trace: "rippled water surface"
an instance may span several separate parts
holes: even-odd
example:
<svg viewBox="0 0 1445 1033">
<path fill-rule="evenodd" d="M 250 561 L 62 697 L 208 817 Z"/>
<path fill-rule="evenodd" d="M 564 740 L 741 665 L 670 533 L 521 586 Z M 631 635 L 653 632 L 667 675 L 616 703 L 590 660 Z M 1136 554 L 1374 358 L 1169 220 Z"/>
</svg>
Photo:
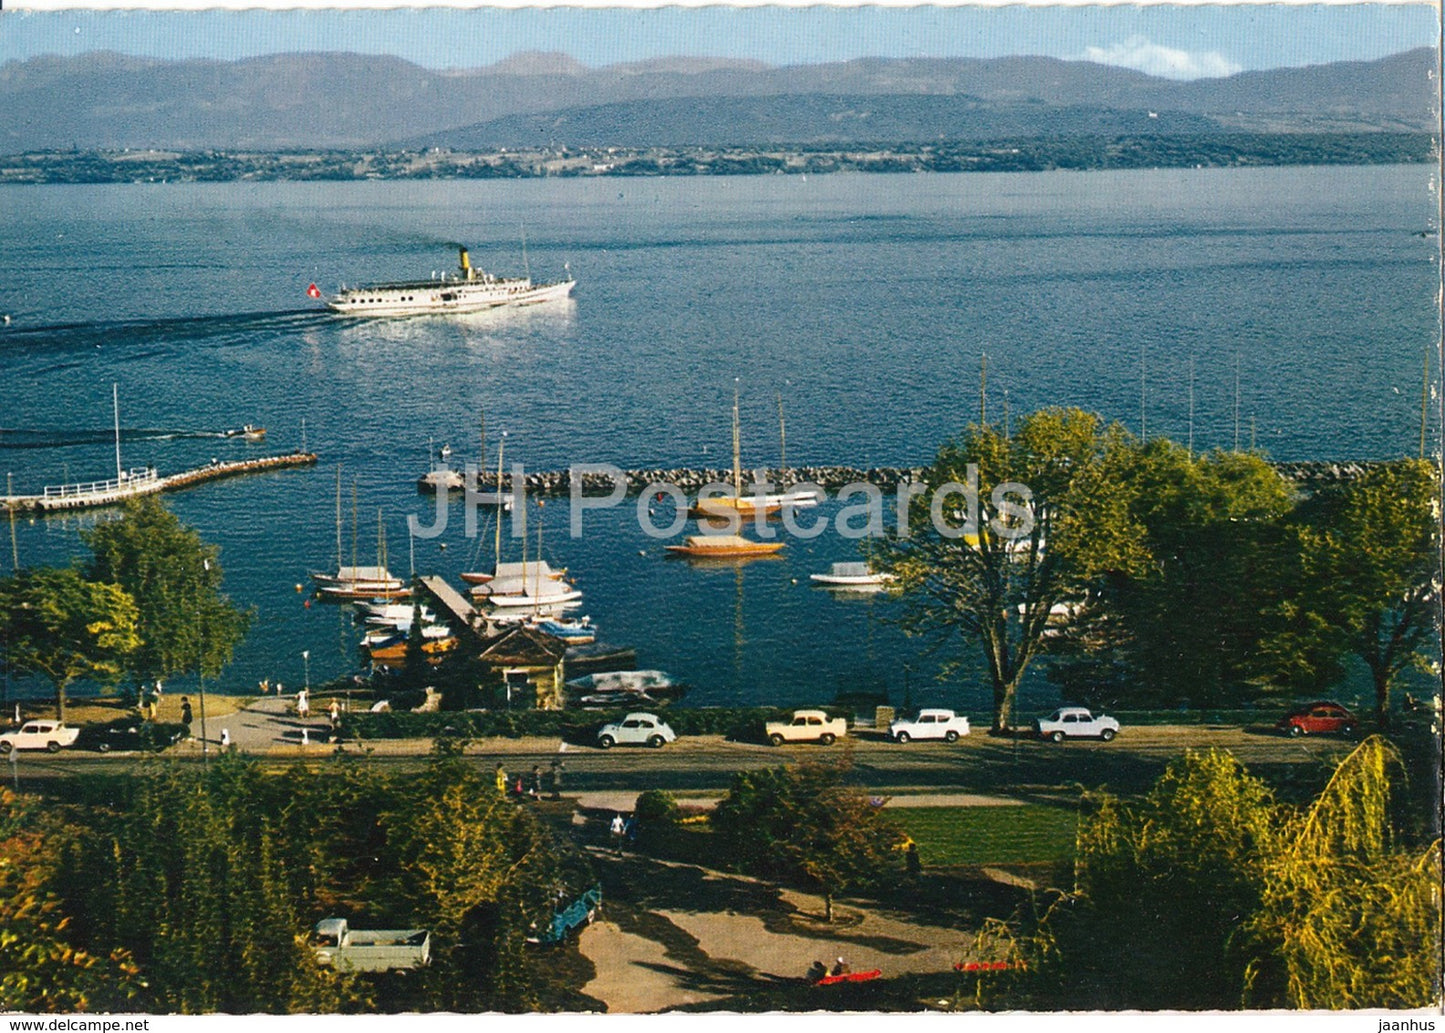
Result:
<svg viewBox="0 0 1445 1033">
<path fill-rule="evenodd" d="M 355 632 L 344 609 L 306 605 L 294 586 L 336 561 L 336 466 L 343 476 L 343 558 L 373 561 L 381 509 L 394 571 L 410 567 L 405 515 L 427 511 L 413 489 L 432 441 L 474 461 L 484 416 L 491 456 L 504 429 L 508 456 L 534 469 L 607 461 L 626 467 L 727 464 L 732 388 L 740 387 L 744 464 L 777 465 L 781 395 L 790 463 L 919 464 L 978 411 L 980 353 L 987 351 L 992 415 L 1057 404 L 1085 405 L 1138 430 L 1142 411 L 1149 433 L 1187 438 L 1192 364 L 1196 447 L 1232 445 L 1238 370 L 1239 435 L 1282 459 L 1386 457 L 1416 449 L 1423 353 L 1435 330 L 1429 169 L 1420 167 L 1098 173 L 0 188 L 0 369 L 0 466 L 20 491 L 113 473 L 111 383 L 120 385 L 123 462 L 173 470 L 306 444 L 321 455 L 321 467 L 218 483 L 169 497 L 176 512 L 222 546 L 229 592 L 258 611 L 256 627 L 223 683 L 240 692 L 263 676 L 299 684 L 308 649 L 313 680 L 353 669 Z M 886 599 L 839 599 L 808 586 L 808 574 L 857 555 L 856 544 L 831 535 L 791 543 L 778 560 L 708 570 L 662 559 L 661 544 L 640 532 L 632 506 L 588 515 L 582 539 L 569 539 L 564 500 L 531 513 L 548 559 L 573 571 L 605 640 L 637 646 L 641 666 L 665 668 L 694 684 L 693 703 L 829 700 L 839 689 L 889 687 L 899 701 L 908 664 L 913 698 L 983 707 L 979 678 L 932 679 L 938 661 L 892 627 Z M 470 245 L 473 263 L 499 273 L 578 277 L 573 301 L 453 319 L 348 320 L 319 311 L 304 289 L 427 275 L 454 265 L 453 240 Z M 81 550 L 76 531 L 97 516 L 19 522 L 15 538 L 22 563 L 57 561 Z M 417 570 L 453 574 L 474 562 L 456 505 L 447 535 L 414 544 Z M 270 429 L 263 447 L 214 436 L 250 421 Z"/>
</svg>

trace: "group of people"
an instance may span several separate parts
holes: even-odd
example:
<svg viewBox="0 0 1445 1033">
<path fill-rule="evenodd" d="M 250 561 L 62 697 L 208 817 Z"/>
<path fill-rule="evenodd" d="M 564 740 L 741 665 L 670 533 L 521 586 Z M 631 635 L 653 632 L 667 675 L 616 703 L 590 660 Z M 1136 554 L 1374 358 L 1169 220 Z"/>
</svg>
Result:
<svg viewBox="0 0 1445 1033">
<path fill-rule="evenodd" d="M 618 811 L 612 820 L 610 827 L 610 833 L 616 852 L 620 856 L 623 851 L 624 844 L 628 846 L 635 846 L 638 831 L 637 817 L 633 814 L 624 815 Z"/>
<path fill-rule="evenodd" d="M 843 957 L 839 955 L 831 969 L 819 960 L 815 960 L 810 967 L 806 977 L 809 982 L 817 982 L 829 976 L 839 976 L 851 974 L 852 970 Z"/>
<path fill-rule="evenodd" d="M 514 778 L 508 775 L 502 763 L 497 763 L 495 771 L 495 784 L 499 793 L 524 799 L 539 800 L 544 792 L 553 800 L 560 799 L 565 765 L 560 758 L 554 758 L 545 773 L 539 764 L 533 764 L 529 775 L 517 774 Z"/>
</svg>

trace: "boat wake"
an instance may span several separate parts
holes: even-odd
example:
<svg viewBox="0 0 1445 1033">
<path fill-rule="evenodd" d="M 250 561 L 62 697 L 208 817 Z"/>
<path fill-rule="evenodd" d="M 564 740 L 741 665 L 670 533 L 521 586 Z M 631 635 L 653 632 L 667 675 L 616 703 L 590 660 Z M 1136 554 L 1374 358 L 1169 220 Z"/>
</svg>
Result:
<svg viewBox="0 0 1445 1033">
<path fill-rule="evenodd" d="M 0 450 L 28 450 L 65 448 L 113 444 L 116 432 L 111 428 L 99 429 L 13 429 L 0 427 Z M 235 432 L 191 429 L 158 429 L 122 428 L 119 434 L 122 442 L 160 441 L 190 439 L 215 439 L 240 438 Z"/>
<path fill-rule="evenodd" d="M 120 349 L 129 351 L 148 345 L 172 346 L 179 342 L 189 345 L 206 342 L 225 344 L 231 339 L 244 342 L 256 333 L 295 331 L 326 324 L 330 314 L 312 309 L 132 320 L 61 323 L 32 326 L 16 323 L 6 327 L 0 338 L 0 351 L 24 351 L 28 356 L 98 349 Z"/>
</svg>

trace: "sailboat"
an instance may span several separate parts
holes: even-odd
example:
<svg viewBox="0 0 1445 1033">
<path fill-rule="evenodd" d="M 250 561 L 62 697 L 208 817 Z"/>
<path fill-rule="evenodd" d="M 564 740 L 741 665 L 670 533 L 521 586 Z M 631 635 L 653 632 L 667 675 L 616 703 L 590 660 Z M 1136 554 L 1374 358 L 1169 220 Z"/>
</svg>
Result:
<svg viewBox="0 0 1445 1033">
<path fill-rule="evenodd" d="M 581 601 L 582 594 L 541 558 L 541 523 L 538 527 L 538 559 L 529 562 L 526 555 L 526 537 L 523 533 L 523 556 L 520 564 L 501 562 L 500 527 L 499 521 L 493 578 L 471 589 L 474 600 L 493 608 L 519 614 L 529 610 L 533 616 L 552 615 Z"/>
<path fill-rule="evenodd" d="M 341 565 L 340 504 L 340 475 L 338 471 L 337 506 L 337 529 L 338 565 L 336 574 L 313 573 L 312 577 L 317 586 L 317 594 L 324 599 L 339 601 L 366 599 L 400 599 L 409 597 L 412 591 L 402 581 L 391 574 L 386 565 L 386 550 L 382 511 L 378 509 L 378 561 L 376 566 L 359 566 L 354 563 L 349 566 Z"/>
<path fill-rule="evenodd" d="M 715 518 L 729 519 L 735 515 L 744 519 L 756 516 L 760 512 L 766 515 L 772 515 L 781 509 L 782 503 L 771 501 L 765 497 L 743 494 L 741 479 L 739 397 L 736 385 L 732 412 L 732 438 L 733 460 L 732 470 L 733 494 L 715 497 L 699 497 L 689 511 L 689 516 L 693 518 Z"/>
<path fill-rule="evenodd" d="M 495 536 L 495 550 L 493 570 L 489 572 L 485 571 L 465 571 L 460 574 L 461 580 L 469 585 L 484 585 L 500 577 L 512 577 L 524 575 L 525 571 L 517 571 L 505 570 L 501 560 L 502 510 L 510 511 L 513 503 L 513 492 L 501 492 L 504 466 L 504 454 L 506 435 L 504 431 L 499 449 L 496 487 L 498 491 L 487 493 L 477 493 L 478 501 L 483 504 L 490 504 L 498 508 Z M 483 501 L 488 497 L 492 499 L 490 503 Z M 485 441 L 483 437 L 483 453 L 485 453 Z M 480 482 L 480 471 L 478 477 Z"/>
<path fill-rule="evenodd" d="M 486 467 L 486 449 L 485 420 L 483 415 L 481 422 L 481 450 L 477 473 L 477 490 L 471 497 L 477 505 L 496 508 L 511 512 L 515 501 L 515 493 L 502 490 L 502 452 L 505 441 L 505 431 L 503 435 L 503 445 L 499 447 L 499 463 L 495 490 L 489 491 L 483 490 L 482 472 Z"/>
</svg>

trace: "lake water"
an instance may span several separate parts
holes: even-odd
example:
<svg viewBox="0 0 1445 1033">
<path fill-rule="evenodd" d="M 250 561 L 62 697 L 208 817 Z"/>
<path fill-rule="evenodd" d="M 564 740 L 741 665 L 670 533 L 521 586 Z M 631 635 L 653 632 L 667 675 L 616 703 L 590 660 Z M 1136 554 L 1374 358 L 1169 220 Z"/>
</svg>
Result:
<svg viewBox="0 0 1445 1033">
<path fill-rule="evenodd" d="M 733 385 L 740 390 L 744 465 L 778 464 L 777 396 L 786 408 L 788 463 L 919 464 L 977 413 L 980 354 L 987 351 L 990 413 L 1079 404 L 1138 430 L 1142 411 L 1149 433 L 1186 438 L 1193 365 L 1196 448 L 1233 445 L 1237 369 L 1241 436 L 1281 459 L 1390 458 L 1417 449 L 1422 360 L 1437 330 L 1429 166 L 1035 174 L 184 185 L 0 187 L 0 346 L 0 468 L 20 491 L 112 474 L 111 383 L 119 384 L 125 465 L 154 464 L 161 472 L 302 445 L 321 454 L 320 468 L 215 483 L 168 497 L 173 510 L 221 547 L 229 592 L 258 618 L 221 687 L 246 692 L 263 676 L 299 685 L 308 649 L 313 682 L 356 668 L 355 631 L 344 608 L 304 605 L 307 572 L 336 564 L 335 467 L 343 468 L 343 556 L 350 563 L 354 486 L 359 562 L 374 560 L 378 508 L 383 512 L 393 570 L 408 570 L 407 513 L 430 514 L 413 487 L 434 441 L 474 461 L 483 413 L 492 457 L 503 429 L 508 457 L 534 470 L 601 461 L 628 467 L 728 464 Z M 605 641 L 636 646 L 640 666 L 664 668 L 692 683 L 691 703 L 828 701 L 841 689 L 889 687 L 899 701 L 907 664 L 914 699 L 983 709 L 987 695 L 977 675 L 936 681 L 937 660 L 890 625 L 887 600 L 841 600 L 809 586 L 807 575 L 857 555 L 856 543 L 828 534 L 742 568 L 700 569 L 663 559 L 661 544 L 640 532 L 631 506 L 588 516 L 582 539 L 567 538 L 567 504 L 559 499 L 532 513 L 547 559 L 574 572 Z M 454 240 L 469 245 L 473 264 L 509 276 L 523 270 L 522 237 L 533 277 L 577 276 L 573 301 L 454 319 L 350 320 L 324 313 L 304 289 L 417 277 L 455 266 Z M 57 562 L 82 551 L 77 533 L 96 516 L 18 521 L 15 543 L 22 563 Z M 417 570 L 453 575 L 474 562 L 458 518 L 443 539 L 414 543 Z M 212 436 L 250 421 L 270 429 L 264 447 Z M 1035 678 L 1027 701 L 1051 702 L 1051 687 Z"/>
</svg>

